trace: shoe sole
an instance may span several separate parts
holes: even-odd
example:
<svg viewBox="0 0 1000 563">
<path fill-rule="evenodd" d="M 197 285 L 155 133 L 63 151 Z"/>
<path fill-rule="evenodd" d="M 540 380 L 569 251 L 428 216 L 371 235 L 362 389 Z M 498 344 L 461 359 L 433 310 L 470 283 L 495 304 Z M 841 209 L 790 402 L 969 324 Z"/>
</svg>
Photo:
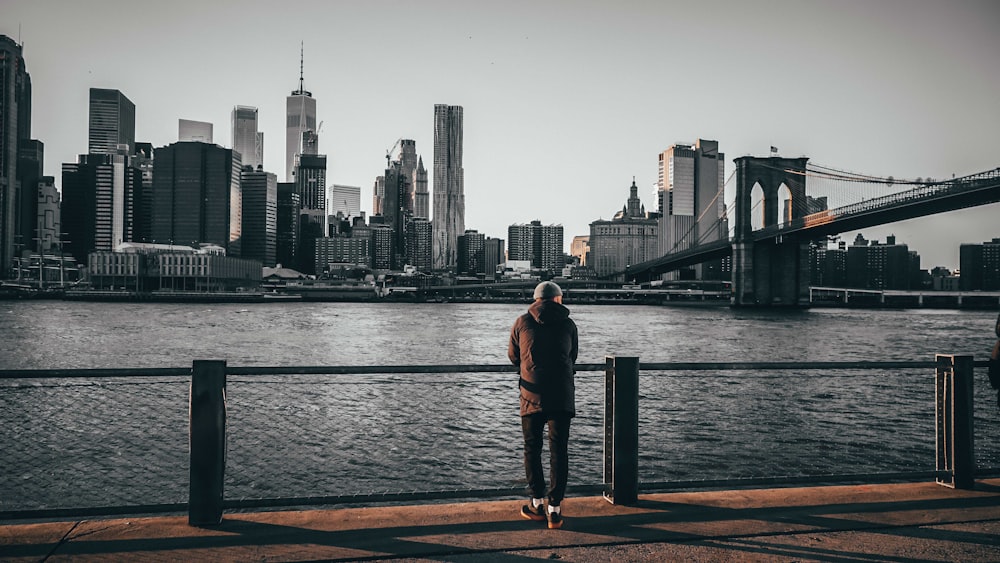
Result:
<svg viewBox="0 0 1000 563">
<path fill-rule="evenodd" d="M 551 529 L 558 529 L 562 527 L 562 521 L 561 521 L 557 523 L 549 522 L 548 524 L 548 528 Z"/>
<path fill-rule="evenodd" d="M 523 518 L 528 519 L 534 521 L 544 521 L 548 519 L 543 516 L 530 514 L 523 511 L 520 513 Z"/>
</svg>

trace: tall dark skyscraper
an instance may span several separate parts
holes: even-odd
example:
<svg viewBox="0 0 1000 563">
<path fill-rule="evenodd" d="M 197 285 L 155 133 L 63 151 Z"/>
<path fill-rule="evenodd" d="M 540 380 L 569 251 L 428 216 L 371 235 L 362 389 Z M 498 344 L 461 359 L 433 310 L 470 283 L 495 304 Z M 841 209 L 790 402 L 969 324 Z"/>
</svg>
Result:
<svg viewBox="0 0 1000 563">
<path fill-rule="evenodd" d="M 217 145 L 197 142 L 179 142 L 155 149 L 153 169 L 153 210 L 152 233 L 153 242 L 175 244 L 211 243 L 225 248 L 228 255 L 239 257 L 242 229 L 240 172 L 242 167 L 238 154 Z"/>
<path fill-rule="evenodd" d="M 129 157 L 123 152 L 118 154 L 96 154 L 80 155 L 78 163 L 64 163 L 62 167 L 63 207 L 67 212 L 63 214 L 62 225 L 67 237 L 65 247 L 79 263 L 86 263 L 89 252 L 98 251 L 113 251 L 119 244 L 133 240 L 134 222 L 136 210 L 136 195 L 141 188 L 142 176 L 138 169 L 128 165 Z"/>
<path fill-rule="evenodd" d="M 20 187 L 17 170 L 20 146 L 30 138 L 31 84 L 22 55 L 22 47 L 6 35 L 0 35 L 0 277 L 4 277 L 9 270 L 18 245 L 29 245 L 32 241 L 19 241 L 17 225 L 19 215 Z"/>
<path fill-rule="evenodd" d="M 465 233 L 464 169 L 462 165 L 463 143 L 463 108 L 459 106 L 439 105 L 435 106 L 434 145 L 433 210 L 433 269 L 454 269 L 457 264 L 457 248 L 458 236 Z"/>
<path fill-rule="evenodd" d="M 135 146 L 135 105 L 123 94 L 119 90 L 109 89 L 91 88 L 89 106 L 89 145 L 88 152 L 92 154 L 102 153 L 111 154 L 115 152 L 119 145 L 127 145 L 129 153 Z"/>
<path fill-rule="evenodd" d="M 295 184 L 291 182 L 281 182 L 277 184 L 276 257 L 276 262 L 287 268 L 293 268 L 297 266 L 299 248 L 300 230 L 299 218 L 301 207 L 300 197 L 296 190 Z"/>
<path fill-rule="evenodd" d="M 277 179 L 275 174 L 261 170 L 257 170 L 248 165 L 243 168 L 241 175 L 242 207 L 242 226 L 241 257 L 259 260 L 264 266 L 273 267 L 276 261 L 277 212 L 278 201 L 277 190 Z"/>
</svg>

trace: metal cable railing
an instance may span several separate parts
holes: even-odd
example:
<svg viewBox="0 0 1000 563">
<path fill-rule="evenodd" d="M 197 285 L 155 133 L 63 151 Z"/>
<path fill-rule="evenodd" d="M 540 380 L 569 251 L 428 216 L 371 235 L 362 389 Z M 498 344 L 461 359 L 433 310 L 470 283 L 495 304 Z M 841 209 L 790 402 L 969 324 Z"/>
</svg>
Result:
<svg viewBox="0 0 1000 563">
<path fill-rule="evenodd" d="M 130 494 L 106 488 L 91 492 L 91 505 L 71 508 L 50 505 L 10 505 L 10 496 L 0 507 L 0 519 L 40 518 L 110 514 L 132 514 L 183 511 L 189 504 L 177 501 L 186 493 L 186 429 L 177 418 L 187 404 L 187 396 L 166 398 L 181 391 L 177 384 L 187 385 L 193 368 L 160 368 L 156 369 L 0 370 L 0 422 L 7 423 L 6 418 L 31 416 L 35 408 L 14 412 L 18 403 L 38 404 L 39 396 L 49 399 L 68 394 L 56 380 L 72 380 L 75 395 L 61 400 L 60 411 L 81 410 L 84 420 L 73 423 L 69 429 L 53 429 L 45 441 L 58 440 L 61 432 L 76 432 L 81 441 L 89 437 L 78 433 L 89 424 L 115 426 L 109 419 L 93 419 L 94 405 L 128 389 L 127 398 L 116 401 L 117 408 L 126 413 L 131 406 L 137 412 L 168 400 L 174 406 L 135 424 L 157 429 L 153 438 L 167 450 L 150 461 L 128 462 L 113 471 L 121 487 L 131 479 L 172 481 L 165 502 L 122 503 Z M 320 391 L 336 386 L 336 394 L 348 389 L 394 388 L 402 381 L 428 387 L 452 384 L 454 377 L 420 380 L 416 375 L 458 374 L 471 393 L 494 381 L 491 377 L 468 378 L 468 374 L 511 374 L 511 365 L 460 365 L 372 366 L 300 366 L 278 367 L 226 366 L 226 375 L 231 376 L 227 399 L 231 403 L 229 455 L 226 471 L 244 478 L 236 464 L 241 455 L 239 446 L 248 434 L 275 424 L 290 413 L 277 409 L 265 415 L 267 400 L 279 392 L 289 394 L 293 403 L 311 408 L 325 400 Z M 673 362 L 639 363 L 643 379 L 639 400 L 640 433 L 647 433 L 661 422 L 657 394 L 669 394 L 670 388 L 656 383 L 695 379 L 688 374 L 713 372 L 741 382 L 770 383 L 769 379 L 806 381 L 801 371 L 826 374 L 859 371 L 879 371 L 884 379 L 893 379 L 888 371 L 929 370 L 937 365 L 932 361 L 847 362 Z M 292 487 L 282 490 L 280 482 L 266 491 L 239 490 L 241 485 L 227 482 L 223 508 L 234 509 L 429 501 L 454 499 L 518 497 L 525 491 L 522 486 L 438 486 L 425 490 L 373 490 L 369 492 L 341 488 L 343 483 L 331 482 L 331 490 L 315 489 L 322 494 L 300 494 Z M 731 476 L 704 478 L 678 478 L 643 472 L 637 486 L 643 492 L 697 488 L 912 480 L 941 478 L 946 472 L 933 469 L 933 458 L 925 461 L 928 468 L 914 471 L 838 472 L 812 471 L 808 474 Z M 600 381 L 586 372 L 607 372 L 606 364 L 578 364 L 578 386 L 587 389 L 586 412 L 581 412 L 575 435 L 588 449 L 572 467 L 579 483 L 569 488 L 572 494 L 595 494 L 607 490 L 609 484 L 599 469 L 602 416 Z M 995 424 L 987 417 L 978 418 L 976 427 L 977 459 L 984 460 L 975 467 L 977 476 L 998 473 Z M 3 467 L 4 491 L 34 486 L 32 474 L 46 468 L 30 466 L 34 460 L 6 455 L 21 467 Z M 4 449 L 16 453 L 45 424 L 37 422 L 7 429 Z M 68 477 L 53 475 L 52 480 L 74 480 L 83 473 L 108 471 L 100 462 L 88 470 L 88 455 L 106 455 L 95 449 L 103 444 L 86 445 Z M 517 433 L 501 437 L 514 462 L 502 470 L 512 477 L 520 471 Z M 639 439 L 640 466 L 651 457 L 672 456 L 675 452 L 661 452 L 660 443 Z M 278 456 L 251 470 L 291 471 L 299 462 Z M 497 406 L 484 401 L 470 417 L 496 410 Z M 255 428 L 239 429 L 247 416 L 258 417 Z M 170 458 L 168 475 L 155 471 L 163 458 Z M 142 430 L 128 437 L 138 442 L 148 438 Z M 153 443 L 128 444 L 141 450 L 151 450 Z M 305 465 L 330 462 L 323 456 L 301 464 Z M 104 434 L 93 434 L 95 440 L 106 441 L 115 439 Z M 309 449 L 317 444 L 291 444 L 291 448 Z M 517 391 L 499 384 L 503 396 Z M 59 444 L 50 444 L 50 454 L 58 456 Z M 259 396 L 249 396 L 247 389 L 260 388 Z M 63 493 L 59 499 L 62 503 L 74 495 Z M 516 419 L 512 413 L 504 412 L 497 416 Z M 329 413 L 317 412 L 313 416 L 318 420 Z M 321 443 L 317 450 L 321 456 L 327 452 Z M 977 368 L 987 366 L 986 360 L 974 364 Z M 308 424 L 310 414 L 297 423 Z M 106 500 L 119 501 L 119 505 L 107 505 Z M 19 497 L 31 496 L 31 491 L 24 491 Z M 926 377 L 927 371 L 922 371 L 916 377 Z M 305 480 L 307 485 L 311 475 L 307 470 Z M 399 392 L 413 395 L 409 388 Z M 137 400 L 134 390 L 142 389 Z M 241 402 L 246 395 L 252 402 Z M 414 454 L 403 451 L 403 458 Z M 495 380 L 510 383 L 507 378 Z"/>
</svg>

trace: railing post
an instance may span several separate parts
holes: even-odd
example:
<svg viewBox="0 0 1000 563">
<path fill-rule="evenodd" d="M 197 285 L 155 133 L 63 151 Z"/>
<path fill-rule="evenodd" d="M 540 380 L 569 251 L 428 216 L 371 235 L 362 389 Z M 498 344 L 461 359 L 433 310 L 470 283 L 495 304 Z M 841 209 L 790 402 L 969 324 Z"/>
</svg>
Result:
<svg viewBox="0 0 1000 563">
<path fill-rule="evenodd" d="M 607 356 L 606 361 L 604 472 L 604 481 L 608 488 L 604 494 L 605 499 L 614 504 L 628 505 L 637 503 L 638 491 L 638 388 L 639 358 Z"/>
<path fill-rule="evenodd" d="M 226 360 L 194 360 L 193 365 L 189 409 L 189 447 L 190 455 L 189 526 L 211 526 L 220 524 L 222 519 L 223 490 L 226 454 L 226 403 L 225 398 L 226 376 Z"/>
<path fill-rule="evenodd" d="M 949 487 L 963 489 L 973 489 L 975 466 L 973 414 L 973 376 L 974 360 L 972 355 L 945 355 L 937 354 L 936 358 L 936 375 L 935 379 L 936 399 L 936 470 L 950 472 L 950 478 L 937 477 L 937 483 Z"/>
</svg>

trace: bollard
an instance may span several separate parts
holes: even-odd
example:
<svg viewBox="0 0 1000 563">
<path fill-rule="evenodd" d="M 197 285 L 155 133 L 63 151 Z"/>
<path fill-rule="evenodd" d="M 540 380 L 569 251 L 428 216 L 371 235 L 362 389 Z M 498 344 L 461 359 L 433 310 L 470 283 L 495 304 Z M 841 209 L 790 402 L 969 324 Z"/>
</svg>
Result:
<svg viewBox="0 0 1000 563">
<path fill-rule="evenodd" d="M 226 456 L 226 405 L 225 398 L 226 376 L 226 360 L 194 360 L 193 365 L 189 409 L 189 447 L 190 453 L 189 526 L 213 526 L 221 523 L 222 517 L 223 488 Z"/>
<path fill-rule="evenodd" d="M 949 478 L 936 478 L 937 483 L 948 487 L 962 489 L 972 489 L 974 485 L 975 461 L 973 415 L 973 375 L 974 361 L 971 355 L 943 355 L 939 354 L 935 356 L 936 364 L 935 390 L 936 394 L 936 467 L 938 471 L 950 472 Z"/>
<path fill-rule="evenodd" d="M 604 498 L 613 504 L 628 505 L 637 503 L 638 493 L 638 383 L 639 357 L 621 357 L 607 356 L 606 360 L 604 467 L 604 481 L 608 487 L 604 494 Z"/>
</svg>

